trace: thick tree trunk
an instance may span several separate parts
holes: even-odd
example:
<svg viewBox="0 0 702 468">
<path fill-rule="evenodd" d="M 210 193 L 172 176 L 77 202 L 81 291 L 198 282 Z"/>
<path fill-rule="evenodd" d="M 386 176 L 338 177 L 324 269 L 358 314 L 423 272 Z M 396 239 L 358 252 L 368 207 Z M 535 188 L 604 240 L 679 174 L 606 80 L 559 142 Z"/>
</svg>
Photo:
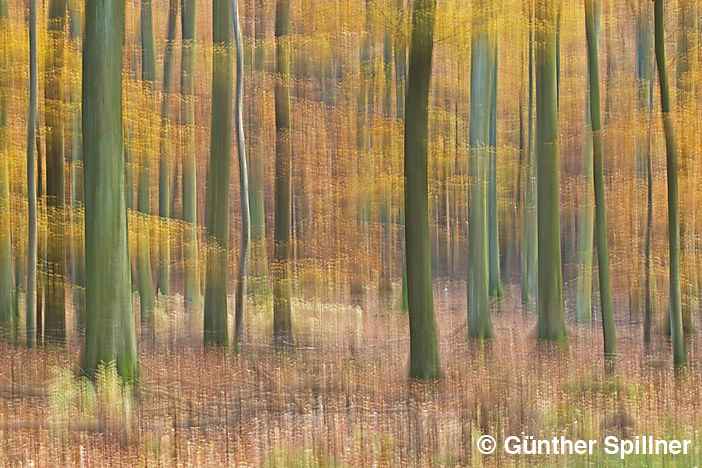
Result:
<svg viewBox="0 0 702 468">
<path fill-rule="evenodd" d="M 440 378 L 440 357 L 433 303 L 429 229 L 427 164 L 428 154 L 428 103 L 433 47 L 433 35 L 436 4 L 434 0 L 414 0 L 408 74 L 404 139 L 405 213 L 406 259 L 407 265 L 409 318 L 410 326 L 410 378 L 435 379 Z"/>
<path fill-rule="evenodd" d="M 134 317 L 132 307 L 128 251 L 123 138 L 121 75 L 122 67 L 122 39 L 124 27 L 124 2 L 117 0 L 86 0 L 85 19 L 86 28 L 83 50 L 82 128 L 83 132 L 86 240 L 86 301 L 87 305 L 86 334 L 81 360 L 83 372 L 92 377 L 100 363 L 115 361 L 120 376 L 127 381 L 137 378 L 138 368 Z"/>
<path fill-rule="evenodd" d="M 213 0 L 213 38 L 214 48 L 212 62 L 213 69 L 212 88 L 212 104 L 209 166 L 206 203 L 207 263 L 206 269 L 204 319 L 204 338 L 205 344 L 228 346 L 227 305 L 228 251 L 229 231 L 229 191 L 231 143 L 233 83 L 233 46 L 232 7 L 230 0 Z"/>
<path fill-rule="evenodd" d="M 559 176 L 560 172 L 558 140 L 558 109 L 556 59 L 556 41 L 558 0 L 537 0 L 536 15 L 537 26 L 535 40 L 536 88 L 536 119 L 537 189 L 538 211 L 537 219 L 538 243 L 538 335 L 540 339 L 564 340 L 566 336 L 561 259 Z"/>
</svg>

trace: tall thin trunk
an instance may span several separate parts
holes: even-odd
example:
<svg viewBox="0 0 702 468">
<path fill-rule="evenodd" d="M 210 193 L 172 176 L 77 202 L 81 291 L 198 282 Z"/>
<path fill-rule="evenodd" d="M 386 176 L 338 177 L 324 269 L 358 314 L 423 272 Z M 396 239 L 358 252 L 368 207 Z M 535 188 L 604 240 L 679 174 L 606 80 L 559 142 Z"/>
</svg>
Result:
<svg viewBox="0 0 702 468">
<path fill-rule="evenodd" d="M 407 81 L 404 151 L 405 159 L 404 170 L 406 258 L 407 266 L 410 337 L 410 378 L 435 379 L 440 378 L 440 357 L 433 303 L 430 238 L 429 229 L 427 164 L 428 154 L 428 119 L 429 89 L 433 48 L 434 21 L 436 12 L 436 0 L 414 0 Z"/>
<path fill-rule="evenodd" d="M 35 344 L 36 326 L 34 319 L 35 315 L 37 259 L 37 208 L 35 162 L 36 141 L 35 136 L 37 117 L 38 83 L 37 34 L 37 9 L 36 0 L 29 0 L 29 32 L 30 54 L 30 84 L 27 148 L 27 183 L 28 205 L 28 242 L 27 265 L 26 308 L 26 341 L 28 348 Z"/>
<path fill-rule="evenodd" d="M 276 0 L 275 40 L 276 54 L 275 110 L 276 130 L 275 196 L 274 242 L 273 287 L 274 313 L 274 342 L 277 347 L 292 343 L 289 266 L 290 258 L 291 198 L 290 179 L 291 157 L 290 102 L 289 92 L 290 84 L 290 0 Z"/>
<path fill-rule="evenodd" d="M 538 335 L 540 339 L 564 340 L 566 336 L 561 259 L 559 176 L 560 170 L 558 140 L 558 107 L 556 61 L 557 52 L 556 41 L 558 0 L 537 0 L 536 15 L 537 25 L 535 40 L 536 104 L 537 191 L 538 209 L 537 221 L 538 239 Z"/>
<path fill-rule="evenodd" d="M 169 0 L 166 47 L 165 51 L 161 111 L 161 124 L 159 160 L 159 215 L 161 219 L 161 225 L 159 231 L 159 261 L 157 291 L 166 297 L 169 295 L 171 258 L 170 253 L 170 219 L 171 215 L 170 176 L 171 171 L 170 164 L 170 155 L 171 151 L 170 138 L 171 123 L 169 117 L 169 108 L 172 74 L 172 67 L 175 45 L 176 24 L 178 11 L 178 0 Z"/>
<path fill-rule="evenodd" d="M 687 366 L 687 353 L 684 339 L 681 306 L 680 263 L 680 234 L 678 200 L 678 172 L 677 145 L 674 119 L 672 115 L 665 55 L 664 0 L 655 0 L 654 6 L 655 44 L 655 53 L 659 77 L 661 104 L 666 143 L 666 162 L 667 176 L 668 210 L 669 255 L 670 261 L 669 273 L 670 293 L 669 304 L 671 331 L 674 360 L 675 367 Z"/>
<path fill-rule="evenodd" d="M 234 33 L 237 54 L 236 65 L 236 92 L 235 123 L 237 138 L 237 144 L 239 168 L 240 190 L 240 204 L 242 221 L 241 242 L 236 292 L 234 345 L 238 346 L 242 340 L 243 328 L 244 296 L 245 279 L 247 274 L 247 263 L 250 240 L 250 216 L 248 174 L 245 147 L 245 139 L 242 114 L 243 110 L 244 53 L 242 36 L 239 21 L 238 0 L 231 0 L 232 6 Z"/>
<path fill-rule="evenodd" d="M 603 149 L 600 108 L 599 64 L 599 40 L 601 9 L 600 0 L 585 0 L 586 31 L 588 47 L 588 59 L 590 103 L 592 130 L 593 156 L 593 167 L 596 237 L 597 247 L 600 296 L 605 357 L 613 357 L 616 353 L 616 343 L 611 292 L 609 256 L 607 232 L 603 167 Z"/>
<path fill-rule="evenodd" d="M 9 333 L 17 319 L 15 305 L 15 284 L 12 257 L 10 198 L 8 164 L 9 157 L 8 146 L 7 106 L 8 75 L 7 73 L 8 59 L 6 47 L 2 47 L 0 51 L 0 68 L 4 71 L 0 77 L 0 332 Z M 4 45 L 9 39 L 8 33 L 9 17 L 8 4 L 7 0 L 0 0 L 0 39 Z"/>
<path fill-rule="evenodd" d="M 46 269 L 45 282 L 46 286 L 45 329 L 45 339 L 51 343 L 62 343 L 66 337 L 65 320 L 65 284 L 66 276 L 65 219 L 64 134 L 64 108 L 62 88 L 62 75 L 64 51 L 67 0 L 51 0 L 49 4 L 48 27 L 50 39 L 50 49 L 47 55 L 45 96 L 46 156 L 46 184 L 47 236 Z"/>
<path fill-rule="evenodd" d="M 474 6 L 471 34 L 471 72 L 469 145 L 470 149 L 467 172 L 469 177 L 468 196 L 468 238 L 469 252 L 467 283 L 468 329 L 469 336 L 481 339 L 493 337 L 490 314 L 489 283 L 488 194 L 488 176 L 490 160 L 490 129 L 492 94 L 495 90 L 493 82 L 494 77 L 496 38 L 491 8 L 487 1 L 477 1 Z"/>
<path fill-rule="evenodd" d="M 594 217 L 595 213 L 594 204 L 593 157 L 592 128 L 589 85 L 586 94 L 585 119 L 585 137 L 582 162 L 583 185 L 582 198 L 580 202 L 578 230 L 578 267 L 576 301 L 576 320 L 580 323 L 591 324 L 592 312 L 592 280 L 593 258 L 594 224 Z"/>
<path fill-rule="evenodd" d="M 141 309 L 141 317 L 142 333 L 147 336 L 152 334 L 155 325 L 154 310 L 154 289 L 151 262 L 150 231 L 151 205 L 151 157 L 150 144 L 153 119 L 149 117 L 147 127 L 144 133 L 146 139 L 141 152 L 141 163 L 139 173 L 137 195 L 137 208 L 139 212 L 137 234 L 137 275 Z M 141 0 L 142 81 L 145 110 L 149 115 L 155 111 L 155 84 L 156 78 L 155 49 L 152 16 L 152 0 Z"/>
<path fill-rule="evenodd" d="M 271 292 L 268 282 L 268 263 L 264 203 L 264 156 L 266 147 L 264 133 L 264 87 L 261 82 L 255 86 L 255 98 L 251 99 L 250 103 L 253 110 L 250 117 L 253 134 L 248 137 L 252 140 L 252 150 L 248 155 L 248 165 L 250 180 L 249 189 L 251 224 L 251 262 L 248 274 L 248 289 L 257 301 Z M 255 45 L 253 66 L 258 82 L 265 72 L 266 60 L 266 30 L 264 22 L 264 0 L 255 0 Z"/>
<path fill-rule="evenodd" d="M 487 176 L 487 211 L 488 235 L 489 296 L 499 298 L 503 296 L 503 290 L 500 267 L 500 251 L 499 240 L 497 182 L 497 118 L 498 64 L 497 32 L 495 25 L 494 40 L 494 57 L 492 67 L 492 76 L 490 80 L 491 86 L 489 112 L 489 154 Z"/>
<path fill-rule="evenodd" d="M 122 63 L 122 38 L 124 27 L 124 2 L 112 0 L 86 0 L 83 57 L 82 123 L 84 158 L 86 269 L 86 298 L 87 308 L 85 340 L 82 352 L 82 371 L 92 377 L 100 363 L 115 361 L 119 375 L 126 380 L 135 380 L 138 370 L 134 317 L 132 311 L 126 213 L 121 81 Z"/>
<path fill-rule="evenodd" d="M 181 15 L 182 39 L 181 81 L 180 88 L 182 97 L 181 108 L 181 118 L 184 129 L 183 138 L 182 193 L 184 229 L 182 243 L 183 250 L 185 302 L 187 308 L 191 311 L 198 308 L 201 301 L 200 282 L 198 263 L 197 204 L 197 177 L 194 106 L 194 91 L 196 32 L 196 0 L 182 0 Z"/>
</svg>

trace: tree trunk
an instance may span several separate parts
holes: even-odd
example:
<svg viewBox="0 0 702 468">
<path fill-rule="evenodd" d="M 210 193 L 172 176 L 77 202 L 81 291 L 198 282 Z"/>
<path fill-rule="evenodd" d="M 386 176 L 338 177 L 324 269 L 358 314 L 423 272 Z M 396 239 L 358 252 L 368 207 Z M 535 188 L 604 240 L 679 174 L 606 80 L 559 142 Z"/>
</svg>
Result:
<svg viewBox="0 0 702 468">
<path fill-rule="evenodd" d="M 558 107 L 556 61 L 557 0 L 537 0 L 536 15 L 537 26 L 535 40 L 536 86 L 536 115 L 537 187 L 538 212 L 537 216 L 538 246 L 538 335 L 540 339 L 564 340 L 566 336 L 561 259 L 559 176 L 560 170 L 558 140 Z"/>
<path fill-rule="evenodd" d="M 241 242 L 236 291 L 234 346 L 240 346 L 243 330 L 244 294 L 245 280 L 247 273 L 247 263 L 250 240 L 250 217 L 248 175 L 245 147 L 245 139 L 242 115 L 243 111 L 244 50 L 239 20 L 238 0 L 231 0 L 232 4 L 234 35 L 237 53 L 236 66 L 237 71 L 236 78 L 236 91 L 235 124 L 236 128 L 240 186 L 240 204 L 242 221 Z"/>
<path fill-rule="evenodd" d="M 213 37 L 214 49 L 212 61 L 213 66 L 210 153 L 206 202 L 207 264 L 206 268 L 204 318 L 204 338 L 205 344 L 228 346 L 227 304 L 228 249 L 229 231 L 229 193 L 233 84 L 233 33 L 231 4 L 230 0 L 213 0 Z"/>
<path fill-rule="evenodd" d="M 170 279 L 170 219 L 171 215 L 170 184 L 170 155 L 171 151 L 170 138 L 171 123 L 168 115 L 171 86 L 171 75 L 175 44 L 176 25 L 178 9 L 178 0 L 169 0 L 166 47 L 165 51 L 161 112 L 161 122 L 159 170 L 159 214 L 161 225 L 159 231 L 159 263 L 157 289 L 158 293 L 167 297 L 169 293 Z"/>
<path fill-rule="evenodd" d="M 468 196 L 468 242 L 469 246 L 467 283 L 468 327 L 469 336 L 480 339 L 491 338 L 493 334 L 490 315 L 488 213 L 488 173 L 490 161 L 490 129 L 492 94 L 495 90 L 493 82 L 494 76 L 496 41 L 492 9 L 486 1 L 479 1 L 475 4 L 471 34 L 471 73 L 469 145 L 470 149 L 467 172 L 469 177 Z"/>
<path fill-rule="evenodd" d="M 669 305 L 672 343 L 673 347 L 674 363 L 676 367 L 687 366 L 687 353 L 684 339 L 681 306 L 680 263 L 680 233 L 678 203 L 678 174 L 677 145 L 674 120 L 672 115 L 665 55 L 665 41 L 663 0 L 655 0 L 654 6 L 655 44 L 655 53 L 659 77 L 661 104 L 666 144 L 666 159 L 668 202 L 668 219 L 669 253 L 670 262 L 669 273 L 670 292 Z"/>
<path fill-rule="evenodd" d="M 488 231 L 488 254 L 489 276 L 489 292 L 491 297 L 499 298 L 503 296 L 503 288 L 501 279 L 500 262 L 499 232 L 498 219 L 499 215 L 498 208 L 497 185 L 497 118 L 498 64 L 497 33 L 495 29 L 493 35 L 495 36 L 493 50 L 494 57 L 492 67 L 490 83 L 491 87 L 489 111 L 489 154 L 487 176 L 487 209 Z"/>
<path fill-rule="evenodd" d="M 124 3 L 116 0 L 86 0 L 85 15 L 85 36 L 83 48 L 83 74 L 82 119 L 84 159 L 86 268 L 86 300 L 87 306 L 86 335 L 81 357 L 82 371 L 92 377 L 100 363 L 115 361 L 119 375 L 127 381 L 137 378 L 138 368 L 134 317 L 132 310 L 126 215 L 121 79 L 122 65 L 122 39 L 124 27 Z"/>
<path fill-rule="evenodd" d="M 289 265 L 290 259 L 291 198 L 290 181 L 291 151 L 290 108 L 289 86 L 290 88 L 290 0 L 276 0 L 275 40 L 276 48 L 276 70 L 277 74 L 275 88 L 276 152 L 275 183 L 274 254 L 273 274 L 274 326 L 274 340 L 276 347 L 280 348 L 284 345 L 291 345 L 293 340 L 291 322 Z"/>
<path fill-rule="evenodd" d="M 598 52 L 601 10 L 600 0 L 585 0 L 586 31 L 588 48 L 588 58 L 590 101 L 590 112 L 592 127 L 594 196 L 596 216 L 595 216 L 600 296 L 604 344 L 604 353 L 606 358 L 612 358 L 616 353 L 616 343 L 611 292 L 609 256 L 607 234 L 603 166 L 603 148 L 600 111 L 599 58 Z"/>
<path fill-rule="evenodd" d="M 428 154 L 428 102 L 433 46 L 433 35 L 436 6 L 435 0 L 414 0 L 407 85 L 404 148 L 406 261 L 407 265 L 409 317 L 410 327 L 410 378 L 427 379 L 436 379 L 440 377 L 440 357 L 433 303 L 429 229 L 427 165 Z"/>
<path fill-rule="evenodd" d="M 181 24 L 182 28 L 181 93 L 182 96 L 181 115 L 184 131 L 182 175 L 182 194 L 184 227 L 183 238 L 184 283 L 185 303 L 189 311 L 197 309 L 201 301 L 200 282 L 198 264 L 197 202 L 197 173 L 195 136 L 194 95 L 196 16 L 196 0 L 182 0 Z"/>
<path fill-rule="evenodd" d="M 35 315 L 37 256 L 37 207 L 35 161 L 36 141 L 35 136 L 37 116 L 38 84 L 37 33 L 37 9 L 36 0 L 29 0 L 29 32 L 30 54 L 30 79 L 27 148 L 27 183 L 28 205 L 28 243 L 27 266 L 26 305 L 26 345 L 31 348 L 35 343 L 36 330 Z"/>
<path fill-rule="evenodd" d="M 46 279 L 45 338 L 49 343 L 59 344 L 64 342 L 66 334 L 65 321 L 65 285 L 66 275 L 65 221 L 64 132 L 64 122 L 62 80 L 67 4 L 67 0 L 51 0 L 49 4 L 48 27 L 50 42 L 50 49 L 47 55 L 47 77 L 45 89 L 46 163 L 46 185 L 47 233 L 48 243 L 46 257 Z"/>
</svg>

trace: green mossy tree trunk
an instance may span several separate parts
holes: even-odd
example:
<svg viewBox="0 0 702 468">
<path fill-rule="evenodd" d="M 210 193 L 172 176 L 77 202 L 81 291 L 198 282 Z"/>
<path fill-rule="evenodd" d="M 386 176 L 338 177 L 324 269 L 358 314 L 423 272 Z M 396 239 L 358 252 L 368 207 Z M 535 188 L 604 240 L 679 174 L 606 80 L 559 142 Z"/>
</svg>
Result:
<svg viewBox="0 0 702 468">
<path fill-rule="evenodd" d="M 537 0 L 536 11 L 535 57 L 536 87 L 536 115 L 537 195 L 538 204 L 537 217 L 538 247 L 538 335 L 540 339 L 564 340 L 566 335 L 561 258 L 559 177 L 560 173 L 558 138 L 557 47 L 557 26 L 558 0 Z"/>
<path fill-rule="evenodd" d="M 169 114 L 172 73 L 172 67 L 175 45 L 176 26 L 178 10 L 178 0 L 169 0 L 169 6 L 167 24 L 167 35 L 165 51 L 161 111 L 161 127 L 159 153 L 159 215 L 161 223 L 159 231 L 159 262 L 157 286 L 157 292 L 167 297 L 170 290 L 170 271 L 171 267 L 170 242 L 170 223 L 171 211 L 170 180 L 171 166 L 170 162 L 171 144 L 171 124 Z"/>
<path fill-rule="evenodd" d="M 46 156 L 46 189 L 47 233 L 48 242 L 46 256 L 46 298 L 44 332 L 45 340 L 50 343 L 59 344 L 64 342 L 66 337 L 65 310 L 66 252 L 65 225 L 65 176 L 64 107 L 62 87 L 62 77 L 64 58 L 65 30 L 67 15 L 67 0 L 51 0 L 49 4 L 48 27 L 50 49 L 47 54 L 45 96 Z"/>
<path fill-rule="evenodd" d="M 130 267 L 128 252 L 124 160 L 121 75 L 122 69 L 122 39 L 124 28 L 124 2 L 117 0 L 86 0 L 83 57 L 82 125 L 84 158 L 86 269 L 86 299 L 87 309 L 85 339 L 81 359 L 82 372 L 92 377 L 100 363 L 115 361 L 119 375 L 127 381 L 136 379 L 138 371 L 135 326 L 132 309 Z"/>
<path fill-rule="evenodd" d="M 229 231 L 229 190 L 232 129 L 233 69 L 233 42 L 232 9 L 231 0 L 213 0 L 213 56 L 211 132 L 210 137 L 210 160 L 206 199 L 207 260 L 205 286 L 204 325 L 204 344 L 228 346 L 227 305 L 228 251 Z"/>
<path fill-rule="evenodd" d="M 181 98 L 181 115 L 183 130 L 182 196 L 184 229 L 182 242 L 184 269 L 184 298 L 187 309 L 191 311 L 197 309 L 201 302 L 200 280 L 198 264 L 197 200 L 197 173 L 195 131 L 194 100 L 194 91 L 196 39 L 196 0 L 182 0 L 181 22 L 182 32 L 182 50 L 180 86 Z"/>
<path fill-rule="evenodd" d="M 408 285 L 408 299 L 410 330 L 410 378 L 427 379 L 438 379 L 440 375 L 440 358 L 433 299 L 428 203 L 428 104 L 433 48 L 434 22 L 436 10 L 435 0 L 414 0 L 407 81 L 404 151 L 404 175 L 406 256 Z"/>
<path fill-rule="evenodd" d="M 490 162 L 490 127 L 492 100 L 495 61 L 496 39 L 492 8 L 488 1 L 479 0 L 474 3 L 473 20 L 471 32 L 471 77 L 470 104 L 469 155 L 467 171 L 469 179 L 468 190 L 468 243 L 469 247 L 467 283 L 468 335 L 480 339 L 492 337 L 492 328 L 490 315 L 488 213 L 488 174 Z"/>
<path fill-rule="evenodd" d="M 616 342 L 612 304 L 609 256 L 607 233 L 603 167 L 603 146 L 600 111 L 599 56 L 598 50 L 599 46 L 601 7 L 600 0 L 585 0 L 586 33 L 588 49 L 589 93 L 590 114 L 592 127 L 593 163 L 594 196 L 595 204 L 595 220 L 600 296 L 605 357 L 610 358 L 616 354 Z"/>
<path fill-rule="evenodd" d="M 674 119 L 672 114 L 667 67 L 665 57 L 664 0 L 655 0 L 654 7 L 655 53 L 660 85 L 661 108 L 663 115 L 663 120 L 666 144 L 666 162 L 667 176 L 668 210 L 669 258 L 670 263 L 669 272 L 669 283 L 670 289 L 669 306 L 671 334 L 675 367 L 687 366 L 687 353 L 684 339 L 681 306 L 680 261 L 680 232 L 678 198 L 678 172 L 677 145 Z"/>
<path fill-rule="evenodd" d="M 290 101 L 289 91 L 290 87 L 290 0 L 276 0 L 275 38 L 276 56 L 275 109 L 276 134 L 275 193 L 274 236 L 273 290 L 274 312 L 274 344 L 279 348 L 285 345 L 292 345 L 292 337 L 289 270 L 291 238 L 291 191 L 290 182 L 291 160 Z"/>
</svg>

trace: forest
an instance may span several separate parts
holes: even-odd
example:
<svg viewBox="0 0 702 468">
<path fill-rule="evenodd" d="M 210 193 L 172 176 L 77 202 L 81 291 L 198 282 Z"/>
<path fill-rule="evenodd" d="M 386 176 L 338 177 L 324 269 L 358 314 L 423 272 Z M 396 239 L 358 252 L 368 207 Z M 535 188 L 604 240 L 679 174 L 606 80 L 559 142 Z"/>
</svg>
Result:
<svg viewBox="0 0 702 468">
<path fill-rule="evenodd" d="M 693 466 L 702 464 L 702 218 L 696 216 L 702 183 L 702 4 L 691 0 L 0 0 L 0 356 L 0 466 L 237 466 L 294 467 L 439 466 Z"/>
</svg>

